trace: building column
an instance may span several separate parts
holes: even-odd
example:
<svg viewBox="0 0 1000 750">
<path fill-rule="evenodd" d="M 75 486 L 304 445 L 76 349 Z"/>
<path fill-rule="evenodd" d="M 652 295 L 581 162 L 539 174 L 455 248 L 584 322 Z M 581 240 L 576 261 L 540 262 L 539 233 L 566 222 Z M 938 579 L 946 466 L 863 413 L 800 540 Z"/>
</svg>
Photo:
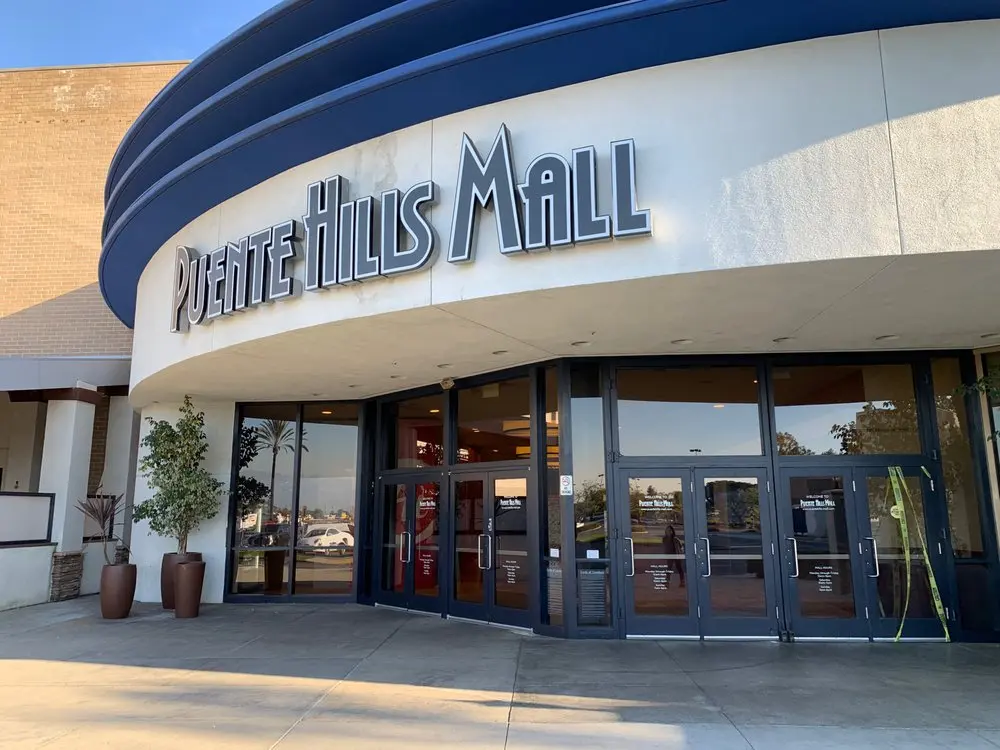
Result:
<svg viewBox="0 0 1000 750">
<path fill-rule="evenodd" d="M 95 410 L 93 401 L 50 399 L 48 403 L 38 492 L 55 494 L 55 506 L 53 518 L 52 539 L 59 552 L 73 552 L 82 550 L 84 516 L 76 507 L 76 503 L 84 499 L 87 494 Z M 95 400 L 101 396 L 94 390 Z M 71 391 L 86 390 L 79 388 Z"/>
<path fill-rule="evenodd" d="M 128 400 L 127 395 L 115 395 L 110 397 L 107 436 L 102 482 L 104 493 L 122 496 L 115 528 L 125 545 L 129 547 L 131 538 L 132 512 L 140 421 L 139 416 L 133 409 Z"/>
<path fill-rule="evenodd" d="M 3 473 L 3 490 L 18 492 L 38 492 L 46 410 L 46 404 L 42 402 L 15 402 L 10 403 L 10 443 L 6 468 Z"/>
</svg>

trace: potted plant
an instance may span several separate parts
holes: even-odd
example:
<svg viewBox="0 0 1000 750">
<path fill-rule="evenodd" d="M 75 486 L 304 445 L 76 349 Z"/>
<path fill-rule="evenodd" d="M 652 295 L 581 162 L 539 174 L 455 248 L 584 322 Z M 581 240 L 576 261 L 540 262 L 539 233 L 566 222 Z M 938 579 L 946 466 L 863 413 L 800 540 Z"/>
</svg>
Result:
<svg viewBox="0 0 1000 750">
<path fill-rule="evenodd" d="M 133 603 L 136 585 L 136 566 L 128 562 L 130 552 L 122 540 L 113 533 L 114 524 L 123 495 L 102 495 L 99 487 L 97 493 L 77 503 L 77 508 L 101 530 L 99 538 L 105 562 L 101 572 L 99 597 L 102 617 L 106 619 L 122 619 L 128 617 Z M 113 541 L 119 543 L 124 551 L 124 562 L 112 561 L 108 554 L 107 544 Z"/>
<path fill-rule="evenodd" d="M 178 616 L 196 616 L 201 596 L 205 564 L 200 553 L 187 550 L 189 537 L 201 523 L 217 515 L 224 484 L 212 476 L 202 464 L 208 449 L 208 442 L 204 429 L 204 412 L 196 412 L 189 396 L 185 396 L 176 426 L 164 420 L 147 419 L 151 429 L 141 442 L 144 453 L 139 466 L 154 494 L 136 507 L 133 517 L 135 522 L 148 521 L 151 532 L 177 540 L 177 551 L 164 554 L 161 564 L 161 598 L 164 609 L 174 609 L 178 593 L 185 604 Z M 177 565 L 192 564 L 194 574 L 177 577 Z"/>
</svg>

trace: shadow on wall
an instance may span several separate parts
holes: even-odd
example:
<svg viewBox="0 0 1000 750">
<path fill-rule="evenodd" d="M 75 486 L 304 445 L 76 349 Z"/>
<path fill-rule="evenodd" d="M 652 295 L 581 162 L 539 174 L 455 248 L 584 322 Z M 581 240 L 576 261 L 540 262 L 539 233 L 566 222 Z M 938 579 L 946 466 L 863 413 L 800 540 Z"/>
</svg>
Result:
<svg viewBox="0 0 1000 750">
<path fill-rule="evenodd" d="M 130 355 L 132 347 L 132 332 L 119 322 L 105 304 L 96 282 L 0 318 L 0 357 L 47 356 Z"/>
</svg>

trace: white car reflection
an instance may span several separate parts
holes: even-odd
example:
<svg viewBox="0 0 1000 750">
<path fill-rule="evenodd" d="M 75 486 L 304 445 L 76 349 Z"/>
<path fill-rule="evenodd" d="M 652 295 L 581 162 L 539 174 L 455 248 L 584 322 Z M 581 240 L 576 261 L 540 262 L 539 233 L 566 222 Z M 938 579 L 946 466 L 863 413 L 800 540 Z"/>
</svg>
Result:
<svg viewBox="0 0 1000 750">
<path fill-rule="evenodd" d="M 353 554 L 354 538 L 344 525 L 332 524 L 328 525 L 310 526 L 299 541 L 299 547 L 308 548 L 318 554 L 335 554 L 341 556 Z"/>
</svg>

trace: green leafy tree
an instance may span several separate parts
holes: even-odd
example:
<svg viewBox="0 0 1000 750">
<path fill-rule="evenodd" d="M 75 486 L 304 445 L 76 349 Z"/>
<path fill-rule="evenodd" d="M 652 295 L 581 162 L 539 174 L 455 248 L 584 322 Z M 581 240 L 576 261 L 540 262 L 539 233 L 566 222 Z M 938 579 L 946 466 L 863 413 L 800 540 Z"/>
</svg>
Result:
<svg viewBox="0 0 1000 750">
<path fill-rule="evenodd" d="M 236 498 L 238 517 L 243 518 L 255 509 L 261 508 L 269 496 L 269 489 L 264 483 L 252 476 L 244 475 L 244 471 L 257 457 L 261 449 L 261 441 L 256 429 L 252 426 L 243 424 L 240 428 L 240 433 Z"/>
<path fill-rule="evenodd" d="M 203 522 L 217 515 L 225 485 L 211 475 L 203 465 L 208 448 L 208 441 L 204 431 L 204 412 L 196 412 L 189 396 L 185 396 L 179 411 L 181 415 L 175 426 L 164 420 L 147 419 L 151 429 L 140 443 L 145 452 L 138 466 L 155 494 L 136 507 L 133 518 L 135 522 L 148 521 L 151 530 L 159 535 L 177 539 L 177 553 L 186 553 L 190 534 Z"/>
<path fill-rule="evenodd" d="M 266 419 L 254 428 L 261 448 L 268 450 L 271 454 L 270 480 L 268 498 L 267 518 L 272 519 L 274 512 L 274 495 L 278 454 L 285 452 L 294 453 L 295 447 L 295 428 L 293 423 L 282 419 Z M 302 446 L 302 451 L 308 451 L 305 442 L 305 435 L 303 431 Z"/>
</svg>

